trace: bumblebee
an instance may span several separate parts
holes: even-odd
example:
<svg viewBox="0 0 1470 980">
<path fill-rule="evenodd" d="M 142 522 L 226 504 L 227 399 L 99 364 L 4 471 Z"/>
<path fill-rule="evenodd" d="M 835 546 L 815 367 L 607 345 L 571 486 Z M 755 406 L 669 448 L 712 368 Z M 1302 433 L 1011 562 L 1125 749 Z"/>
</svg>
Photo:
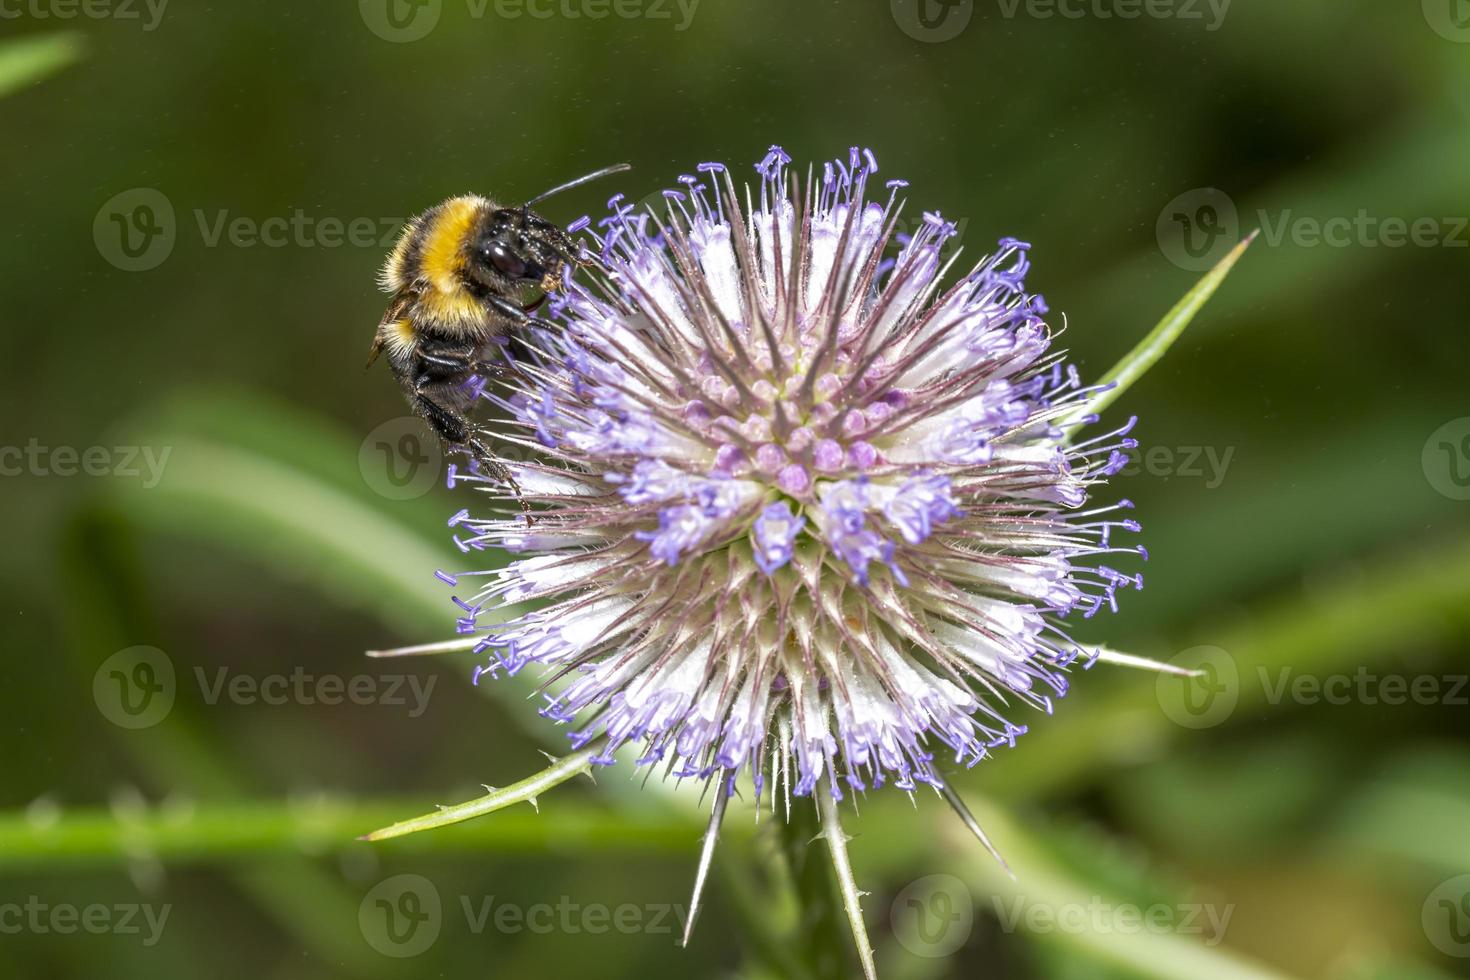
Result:
<svg viewBox="0 0 1470 980">
<path fill-rule="evenodd" d="M 451 198 L 408 222 L 379 275 L 381 287 L 393 296 L 375 334 L 368 362 L 369 366 L 383 353 L 410 406 L 447 445 L 465 448 L 487 471 L 519 494 L 506 466 L 495 456 L 488 433 L 465 416 L 475 396 L 471 381 L 482 373 L 497 374 L 504 370 L 499 344 L 528 326 L 553 327 L 533 314 L 548 293 L 560 289 L 576 266 L 601 266 L 563 229 L 530 209 L 532 205 L 562 191 L 631 167 L 621 163 L 561 184 L 518 206 L 505 207 L 475 194 Z"/>
</svg>

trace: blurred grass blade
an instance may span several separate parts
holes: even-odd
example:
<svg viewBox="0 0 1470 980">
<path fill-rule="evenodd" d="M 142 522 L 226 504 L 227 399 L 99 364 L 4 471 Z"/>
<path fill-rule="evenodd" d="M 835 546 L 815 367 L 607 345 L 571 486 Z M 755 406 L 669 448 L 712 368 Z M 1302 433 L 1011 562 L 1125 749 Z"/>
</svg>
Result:
<svg viewBox="0 0 1470 980">
<path fill-rule="evenodd" d="M 97 650 L 116 650 L 140 637 L 161 637 L 128 524 L 112 511 L 100 507 L 79 509 L 68 525 L 59 552 L 59 575 L 67 594 L 85 603 L 90 615 L 68 617 L 64 652 L 83 678 L 96 670 Z M 363 978 L 383 976 L 385 963 L 334 926 L 352 913 L 358 900 L 333 874 L 313 864 L 298 851 L 286 851 L 286 858 L 268 868 L 227 868 L 224 875 L 301 946 Z M 133 731 L 117 744 L 125 746 L 134 766 L 156 792 L 190 792 L 234 800 L 248 793 L 248 775 L 220 737 L 185 711 L 173 711 L 169 723 Z M 162 869 L 162 858 L 150 845 L 172 841 L 173 827 L 151 837 L 137 832 L 148 808 L 143 795 L 129 786 L 119 794 L 101 829 L 121 845 L 121 857 L 132 874 L 154 879 Z M 34 804 L 21 821 L 0 821 L 0 868 L 17 859 L 50 866 L 66 859 L 66 853 L 43 853 L 59 818 L 56 809 Z"/>
<path fill-rule="evenodd" d="M 1017 870 L 1018 880 L 1013 880 L 987 855 L 976 849 L 968 831 L 956 822 L 946 822 L 941 832 L 949 849 L 959 857 L 966 878 L 981 885 L 1008 919 L 1024 928 L 1035 908 L 1053 924 L 1069 909 L 1102 909 L 1105 903 L 1121 908 L 1114 896 L 1100 895 L 1097 882 L 1082 880 L 1050 856 L 1022 825 L 1008 818 L 1001 807 L 980 806 L 978 815 Z M 1178 980 L 1182 978 L 1208 978 L 1212 980 L 1286 980 L 1287 975 L 1220 945 L 1209 946 L 1173 932 L 1100 928 L 1049 928 L 1037 933 L 1038 940 L 1067 944 L 1097 963 L 1149 980 Z"/>
<path fill-rule="evenodd" d="M 1175 305 L 1138 345 L 1109 370 L 1097 383 L 1113 385 L 1086 401 L 1078 414 L 1099 414 L 1114 402 L 1161 359 L 1215 292 L 1258 234 L 1258 229 L 1238 244 Z"/>
<path fill-rule="evenodd" d="M 311 416 L 250 393 L 187 394 L 126 426 L 126 438 L 139 445 L 160 447 L 167 452 L 156 486 L 118 483 L 111 504 L 125 517 L 151 531 L 165 531 L 263 562 L 287 580 L 301 581 L 343 605 L 367 611 L 408 638 L 435 641 L 452 637 L 454 611 L 448 590 L 434 578 L 433 571 L 459 554 L 449 544 L 443 519 L 452 509 L 436 492 L 408 500 L 389 500 L 370 486 L 359 466 L 359 446 L 351 437 Z M 513 684 L 484 685 L 488 693 L 503 697 L 508 714 L 545 740 L 550 734 L 523 696 L 524 686 Z M 481 564 L 491 565 L 496 557 L 488 552 Z"/>
<path fill-rule="evenodd" d="M 66 32 L 10 41 L 0 44 L 0 98 L 24 88 L 53 74 L 80 59 L 84 51 L 84 43 L 80 34 Z"/>
<path fill-rule="evenodd" d="M 1420 551 L 1382 558 L 1367 572 L 1276 599 L 1228 626 L 1207 624 L 1192 631 L 1197 640 L 1223 651 L 1233 673 L 1231 716 L 1238 718 L 1269 702 L 1267 681 L 1273 668 L 1288 666 L 1301 674 L 1356 670 L 1402 652 L 1406 635 L 1421 644 L 1448 643 L 1462 628 L 1457 621 L 1470 601 L 1470 537 L 1459 535 Z M 1190 729 L 1172 721 L 1162 708 L 1159 676 L 1128 680 L 1058 713 L 1055 723 L 1035 727 L 1027 736 L 1025 753 L 1000 754 L 987 764 L 986 792 L 1003 797 L 1033 796 L 1090 783 L 1106 774 L 1108 766 L 1134 763 L 1143 754 L 1159 753 L 1167 742 L 1193 734 Z M 1111 738 L 1079 738 L 1079 733 L 1112 732 Z"/>
<path fill-rule="evenodd" d="M 409 630 L 436 619 L 446 635 L 452 630 L 448 594 L 431 576 L 446 555 L 392 516 L 283 461 L 236 446 L 199 440 L 173 439 L 167 477 L 153 490 L 140 490 L 128 498 L 127 512 L 153 525 L 169 524 L 194 536 L 212 537 L 240 552 L 253 555 L 298 577 L 305 573 L 338 598 L 351 598 L 396 625 Z"/>
<path fill-rule="evenodd" d="M 1343 802 L 1327 843 L 1345 860 L 1358 863 L 1369 854 L 1400 870 L 1407 864 L 1438 875 L 1455 876 L 1470 868 L 1470 839 L 1463 831 L 1470 826 L 1470 753 L 1457 743 L 1431 743 L 1393 754 L 1381 762 L 1373 778 L 1365 781 L 1354 797 Z"/>
<path fill-rule="evenodd" d="M 389 499 L 362 466 L 363 442 L 314 415 L 252 392 L 184 393 L 128 425 L 123 435 L 131 443 L 168 451 L 155 486 L 117 480 L 111 504 L 121 515 L 151 531 L 164 531 L 214 546 L 224 553 L 262 562 L 286 580 L 300 582 L 345 606 L 366 610 L 414 641 L 453 644 L 455 610 L 449 592 L 433 572 L 464 557 L 450 544 L 445 518 L 455 507 L 456 496 L 441 487 L 415 499 Z M 478 686 L 535 741 L 560 751 L 566 737 L 539 715 L 527 693 L 534 681 L 527 676 Z M 652 781 L 642 790 L 637 783 L 610 780 L 609 797 L 636 797 L 649 791 L 670 798 L 676 787 L 666 781 Z M 506 554 L 494 549 L 476 554 L 477 568 L 490 568 L 506 561 Z M 504 612 L 487 610 L 478 617 L 483 625 L 498 621 Z M 325 656 L 363 656 L 362 649 L 338 649 Z M 467 683 L 472 673 L 466 665 L 461 672 Z M 419 420 L 404 419 L 410 426 L 421 427 Z"/>
</svg>

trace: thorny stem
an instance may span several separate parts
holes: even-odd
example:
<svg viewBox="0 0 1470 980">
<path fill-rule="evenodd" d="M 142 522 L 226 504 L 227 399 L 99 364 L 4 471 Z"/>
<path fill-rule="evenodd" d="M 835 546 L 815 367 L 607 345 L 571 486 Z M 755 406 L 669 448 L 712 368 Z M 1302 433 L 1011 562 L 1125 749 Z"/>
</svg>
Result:
<svg viewBox="0 0 1470 980">
<path fill-rule="evenodd" d="M 493 812 L 520 802 L 530 802 L 534 806 L 538 795 L 585 772 L 590 773 L 593 757 L 603 750 L 601 744 L 596 743 L 568 756 L 555 760 L 553 764 L 540 772 L 507 787 L 492 790 L 482 797 L 460 804 L 440 807 L 436 812 L 402 821 L 364 835 L 360 840 L 379 841 L 448 825 Z"/>
<path fill-rule="evenodd" d="M 785 822 L 776 821 L 780 828 L 783 849 L 796 893 L 799 922 L 795 945 L 802 963 L 814 980 L 850 980 L 843 951 L 848 942 L 839 923 L 835 885 L 829 864 L 813 851 L 812 844 L 821 837 L 822 831 L 817 816 L 817 804 L 796 799 Z M 826 789 L 819 786 L 813 793 L 814 797 L 825 795 Z"/>
<path fill-rule="evenodd" d="M 865 977 L 869 980 L 877 980 L 872 947 L 863 921 L 860 903 L 860 893 L 856 885 L 846 847 L 847 839 L 841 827 L 838 805 L 830 787 L 826 793 L 819 788 L 812 794 L 817 798 L 821 811 L 821 833 L 826 839 L 842 900 Z"/>
</svg>

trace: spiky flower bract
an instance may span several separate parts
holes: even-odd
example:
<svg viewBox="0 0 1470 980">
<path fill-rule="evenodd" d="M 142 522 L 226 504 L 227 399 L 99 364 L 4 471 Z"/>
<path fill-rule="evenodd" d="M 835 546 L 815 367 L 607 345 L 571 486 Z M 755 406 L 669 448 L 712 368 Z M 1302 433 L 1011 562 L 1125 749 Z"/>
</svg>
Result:
<svg viewBox="0 0 1470 980">
<path fill-rule="evenodd" d="M 641 211 L 615 197 L 604 220 L 573 225 L 597 243 L 605 278 L 553 296 L 549 314 L 559 327 L 528 335 L 507 394 L 483 390 L 511 419 L 511 436 L 539 459 L 512 468 L 535 517 L 458 514 L 450 521 L 462 550 L 504 549 L 525 556 L 493 571 L 440 575 L 461 588 L 459 632 L 476 636 L 490 675 L 535 664 L 549 673 L 544 715 L 571 726 L 574 745 L 597 745 L 600 763 L 632 743 L 639 762 L 678 778 L 720 779 L 727 793 L 748 772 L 757 798 L 781 781 L 791 795 L 943 783 L 937 753 L 970 767 L 1026 730 L 1011 717 L 1015 701 L 1048 711 L 1067 688 L 1066 667 L 1090 656 L 1069 637 L 1064 621 L 1115 606 L 1115 592 L 1142 579 L 1108 567 L 1108 553 L 1144 554 L 1113 539 L 1139 526 L 1116 513 L 1129 502 L 1088 507 L 1092 490 L 1124 463 L 1128 429 L 1072 443 L 1089 389 L 1053 350 L 1043 299 L 1025 291 L 1029 245 L 1011 238 L 948 285 L 946 254 L 956 227 L 933 212 L 905 224 L 901 180 L 880 181 L 873 153 L 860 149 L 799 179 L 774 147 L 757 166 L 758 185 L 740 188 L 721 164 L 704 164 L 665 195 L 668 207 Z M 525 603 L 535 609 L 503 623 L 485 614 Z M 507 491 L 475 473 L 455 473 L 499 497 Z"/>
</svg>

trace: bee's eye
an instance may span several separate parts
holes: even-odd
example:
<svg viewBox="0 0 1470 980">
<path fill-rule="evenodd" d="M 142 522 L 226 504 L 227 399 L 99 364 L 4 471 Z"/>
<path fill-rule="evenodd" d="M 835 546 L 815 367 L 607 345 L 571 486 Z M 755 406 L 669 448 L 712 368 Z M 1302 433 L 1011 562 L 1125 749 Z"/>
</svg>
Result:
<svg viewBox="0 0 1470 980">
<path fill-rule="evenodd" d="M 519 278 L 525 274 L 526 266 L 522 260 L 499 242 L 490 244 L 486 250 L 486 255 L 493 266 L 502 273 L 512 278 Z"/>
</svg>

